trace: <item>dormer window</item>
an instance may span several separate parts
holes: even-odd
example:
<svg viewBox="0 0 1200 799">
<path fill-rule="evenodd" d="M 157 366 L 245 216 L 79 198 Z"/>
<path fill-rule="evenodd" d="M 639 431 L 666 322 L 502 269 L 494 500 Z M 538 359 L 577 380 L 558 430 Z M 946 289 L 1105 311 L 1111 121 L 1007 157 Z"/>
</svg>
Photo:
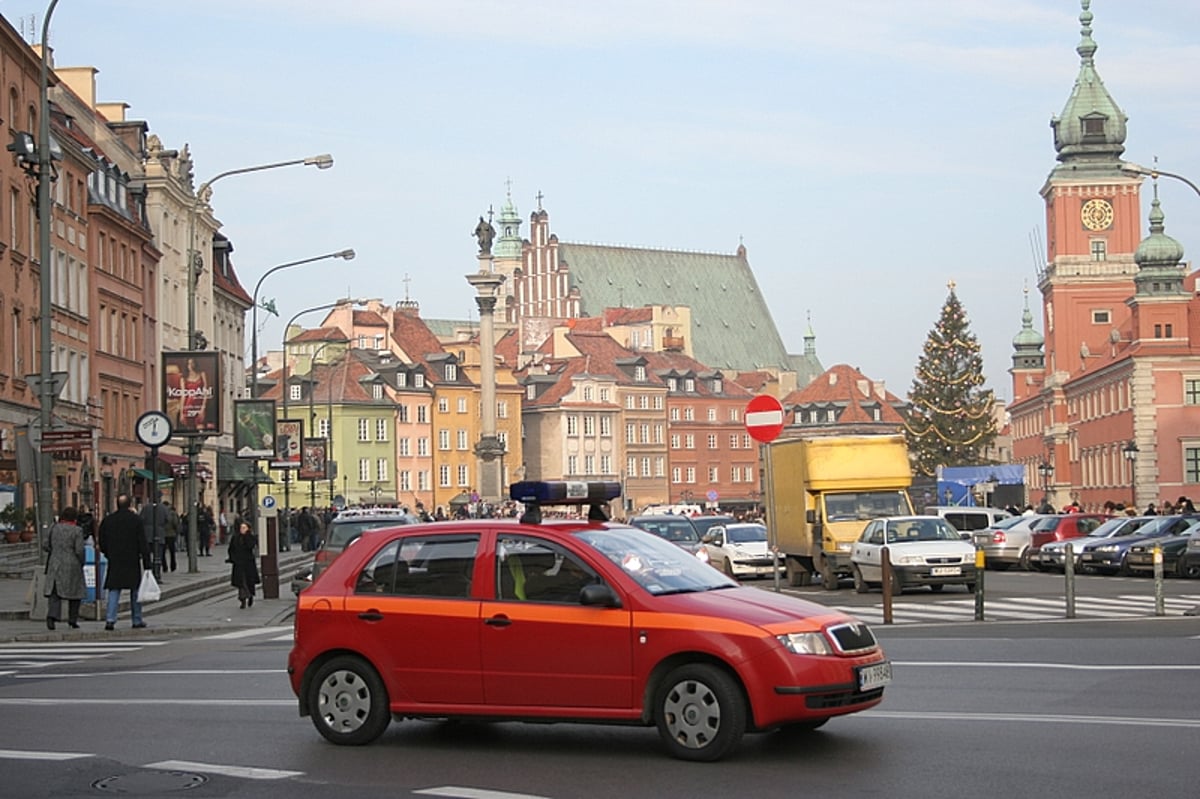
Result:
<svg viewBox="0 0 1200 799">
<path fill-rule="evenodd" d="M 298 384 L 292 384 L 289 388 L 289 401 L 299 401 L 302 397 L 302 387 Z"/>
<path fill-rule="evenodd" d="M 695 391 L 695 382 L 693 378 L 685 378 L 684 383 L 684 391 L 690 393 Z"/>
<path fill-rule="evenodd" d="M 1082 131 L 1083 135 L 1087 137 L 1098 136 L 1103 136 L 1104 132 L 1105 118 L 1101 116 L 1089 116 L 1081 119 Z"/>
<path fill-rule="evenodd" d="M 646 382 L 646 371 L 645 366 L 639 364 L 634 367 L 634 379 L 638 382 Z"/>
<path fill-rule="evenodd" d="M 398 371 L 396 375 L 397 386 L 400 388 L 403 388 L 407 386 L 407 373 L 402 371 Z"/>
<path fill-rule="evenodd" d="M 536 388 L 535 384 L 531 383 L 526 386 L 526 400 L 536 400 Z"/>
<path fill-rule="evenodd" d="M 425 384 L 424 374 L 419 372 L 414 375 L 414 388 L 424 388 Z"/>
<path fill-rule="evenodd" d="M 670 392 L 674 392 L 678 390 L 678 382 L 676 378 L 670 377 L 667 382 L 668 384 L 668 389 Z"/>
<path fill-rule="evenodd" d="M 457 365 L 452 363 L 447 363 L 444 367 L 444 379 L 448 382 L 457 382 Z"/>
<path fill-rule="evenodd" d="M 723 391 L 723 382 L 721 378 L 715 378 L 712 382 L 712 392 L 715 394 L 721 394 Z"/>
<path fill-rule="evenodd" d="M 381 400 L 383 397 L 383 385 L 377 382 L 372 385 L 372 398 L 375 400 Z"/>
</svg>

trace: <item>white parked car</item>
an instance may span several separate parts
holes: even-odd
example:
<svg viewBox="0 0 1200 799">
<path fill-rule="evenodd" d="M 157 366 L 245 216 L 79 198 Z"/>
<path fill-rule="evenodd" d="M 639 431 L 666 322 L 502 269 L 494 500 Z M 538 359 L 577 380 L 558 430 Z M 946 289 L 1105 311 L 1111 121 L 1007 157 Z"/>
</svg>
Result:
<svg viewBox="0 0 1200 799">
<path fill-rule="evenodd" d="M 709 563 L 732 578 L 749 576 L 764 577 L 772 576 L 772 568 L 780 568 L 769 548 L 767 530 L 764 525 L 756 523 L 732 523 L 712 527 L 702 540 L 709 559 Z"/>
<path fill-rule="evenodd" d="M 882 585 L 882 552 L 886 545 L 891 566 L 893 592 L 898 593 L 907 587 L 927 584 L 934 591 L 940 591 L 946 584 L 964 584 L 968 592 L 974 592 L 976 584 L 975 546 L 962 538 L 959 531 L 943 518 L 936 516 L 907 516 L 875 519 L 870 521 L 852 547 L 851 562 L 856 591 L 863 594 L 873 587 Z"/>
</svg>

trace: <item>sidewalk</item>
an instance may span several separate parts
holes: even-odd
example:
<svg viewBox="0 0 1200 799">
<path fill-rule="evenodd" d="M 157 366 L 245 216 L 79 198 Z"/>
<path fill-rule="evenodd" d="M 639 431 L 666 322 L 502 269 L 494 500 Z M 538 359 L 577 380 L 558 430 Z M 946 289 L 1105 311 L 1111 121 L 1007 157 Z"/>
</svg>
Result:
<svg viewBox="0 0 1200 799">
<path fill-rule="evenodd" d="M 37 568 L 36 553 L 31 549 L 17 551 L 14 545 L 0 545 L 0 641 L 71 641 L 139 637 L 161 637 L 165 634 L 175 634 L 289 624 L 296 599 L 290 586 L 293 574 L 311 561 L 312 555 L 295 547 L 279 554 L 279 598 L 264 599 L 261 583 L 257 588 L 254 606 L 240 610 L 235 588 L 230 585 L 230 565 L 226 563 L 224 545 L 213 546 L 212 556 L 197 558 L 197 572 L 188 573 L 186 554 L 179 557 L 176 571 L 165 573 L 161 582 L 163 598 L 155 603 L 143 603 L 143 615 L 147 628 L 132 630 L 127 591 L 123 592 L 116 630 L 104 630 L 104 605 L 107 593 L 101 589 L 98 621 L 94 603 L 83 602 L 79 629 L 71 629 L 61 620 L 54 631 L 48 630 L 43 619 L 34 620 L 29 618 L 33 568 Z"/>
</svg>

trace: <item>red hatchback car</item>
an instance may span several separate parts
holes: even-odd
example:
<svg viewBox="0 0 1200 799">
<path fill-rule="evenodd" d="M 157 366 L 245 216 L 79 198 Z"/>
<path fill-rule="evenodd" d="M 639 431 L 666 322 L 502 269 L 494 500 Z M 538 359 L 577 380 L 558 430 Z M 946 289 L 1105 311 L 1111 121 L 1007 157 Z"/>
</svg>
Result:
<svg viewBox="0 0 1200 799">
<path fill-rule="evenodd" d="M 523 519 L 476 519 L 365 531 L 298 599 L 288 671 L 301 714 L 310 716 L 319 733 L 335 744 L 364 745 L 379 737 L 392 719 L 445 717 L 656 725 L 669 753 L 685 760 L 713 761 L 735 748 L 745 731 L 819 727 L 832 717 L 868 709 L 880 703 L 892 669 L 869 627 L 844 613 L 779 593 L 744 587 L 674 545 L 642 530 L 604 520 L 603 505 L 619 496 L 619 483 L 514 483 L 511 495 L 527 507 Z M 541 521 L 542 504 L 591 504 L 589 519 Z"/>
</svg>

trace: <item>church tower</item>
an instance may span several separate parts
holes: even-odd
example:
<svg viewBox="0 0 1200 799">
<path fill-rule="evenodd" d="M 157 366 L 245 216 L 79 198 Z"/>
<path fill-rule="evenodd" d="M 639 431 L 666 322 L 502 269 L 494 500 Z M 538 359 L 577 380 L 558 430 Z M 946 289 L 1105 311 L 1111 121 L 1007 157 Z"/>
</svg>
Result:
<svg viewBox="0 0 1200 799">
<path fill-rule="evenodd" d="M 497 237 L 492 249 L 494 270 L 505 276 L 505 281 L 501 286 L 495 311 L 496 325 L 502 330 L 512 326 L 513 320 L 513 300 L 516 282 L 513 274 L 519 270 L 521 265 L 523 242 L 520 233 L 521 220 L 511 195 L 511 180 L 506 182 L 506 199 L 496 220 Z"/>
<path fill-rule="evenodd" d="M 1019 401 L 1037 393 L 1041 386 L 1044 374 L 1045 360 L 1043 351 L 1044 339 L 1033 327 L 1033 317 L 1029 304 L 1029 292 L 1027 287 L 1025 293 L 1025 304 L 1022 316 L 1022 327 L 1013 340 L 1013 350 L 1011 374 L 1013 379 L 1013 400 Z"/>
</svg>

